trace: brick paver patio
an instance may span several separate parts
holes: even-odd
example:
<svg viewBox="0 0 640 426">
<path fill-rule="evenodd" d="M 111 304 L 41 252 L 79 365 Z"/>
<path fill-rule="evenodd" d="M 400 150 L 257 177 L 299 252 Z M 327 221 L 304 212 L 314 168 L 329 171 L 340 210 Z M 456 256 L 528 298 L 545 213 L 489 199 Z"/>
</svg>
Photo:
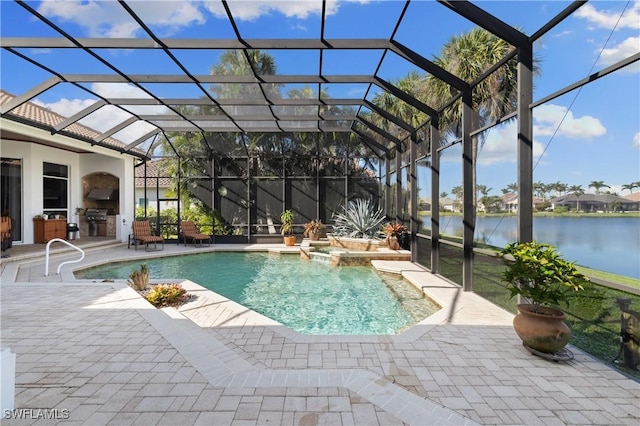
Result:
<svg viewBox="0 0 640 426">
<path fill-rule="evenodd" d="M 183 284 L 199 296 L 179 309 L 154 309 L 123 282 L 106 283 L 74 280 L 69 267 L 63 267 L 62 276 L 45 277 L 42 259 L 4 264 L 1 289 L 2 345 L 17 354 L 15 406 L 20 409 L 57 409 L 69 416 L 57 420 L 3 419 L 3 424 L 144 424 L 325 425 L 560 424 L 638 424 L 640 420 L 640 385 L 572 347 L 576 359 L 566 363 L 555 363 L 536 358 L 523 349 L 510 324 L 512 315 L 470 293 L 464 293 L 407 262 L 377 262 L 378 268 L 400 272 L 417 285 L 428 287 L 427 292 L 444 307 L 436 314 L 398 336 L 303 336 L 187 281 Z M 90 252 L 82 264 L 89 265 L 104 259 L 129 258 L 142 255 L 123 246 Z M 163 254 L 194 252 L 193 248 L 168 246 Z M 53 272 L 62 257 L 51 263 Z"/>
</svg>

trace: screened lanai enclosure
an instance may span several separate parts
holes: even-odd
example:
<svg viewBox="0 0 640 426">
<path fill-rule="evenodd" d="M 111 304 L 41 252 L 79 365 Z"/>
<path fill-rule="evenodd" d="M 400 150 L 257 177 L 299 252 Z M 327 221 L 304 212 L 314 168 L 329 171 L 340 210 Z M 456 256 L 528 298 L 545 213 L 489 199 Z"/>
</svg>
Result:
<svg viewBox="0 0 640 426">
<path fill-rule="evenodd" d="M 535 108 L 637 64 L 640 54 L 631 48 L 625 56 L 581 74 L 559 77 L 554 87 L 534 100 L 534 81 L 541 68 L 537 47 L 543 38 L 563 34 L 568 19 L 592 6 L 583 1 L 546 3 L 544 20 L 518 11 L 539 2 L 393 1 L 359 4 L 339 2 L 257 2 L 229 1 L 157 3 L 158 7 L 174 7 L 173 25 L 160 20 L 150 2 L 127 1 L 109 2 L 109 12 L 118 17 L 119 26 L 108 34 L 97 31 L 86 37 L 86 23 L 69 19 L 52 4 L 19 1 L 2 3 L 3 13 L 9 8 L 27 24 L 17 28 L 3 22 L 3 67 L 29 68 L 38 81 L 22 89 L 0 109 L 4 118 L 26 122 L 17 109 L 35 98 L 70 90 L 69 98 L 92 99 L 74 106 L 63 122 L 46 129 L 138 157 L 134 178 L 125 185 L 136 185 L 136 217 L 148 217 L 167 238 L 178 236 L 180 219 L 195 220 L 210 233 L 249 242 L 279 240 L 279 213 L 291 208 L 297 227 L 317 217 L 330 226 L 334 216 L 349 200 L 368 199 L 391 220 L 406 224 L 411 232 L 411 259 L 470 290 L 493 258 L 473 251 L 480 241 L 475 229 L 477 211 L 490 209 L 488 200 L 481 201 L 479 161 L 492 152 L 510 156 L 505 179 L 514 183 L 515 204 L 494 207 L 498 211 L 518 212 L 512 240 L 532 240 L 535 149 L 532 116 Z M 112 122 L 99 136 L 90 137 L 73 132 L 74 123 Z M 195 18 L 179 32 L 181 11 L 198 7 L 212 19 Z M 504 130 L 507 124 L 512 127 L 505 146 L 491 145 L 487 134 Z M 250 9 L 271 8 L 269 20 L 261 27 L 253 24 Z M 451 221 L 461 224 L 461 235 L 445 235 L 440 227 Z M 304 16 L 303 33 L 284 17 Z M 620 1 L 611 15 L 623 17 L 628 8 Z M 286 4 L 306 8 L 306 15 L 287 10 Z M 88 11 L 82 19 L 97 19 L 96 28 L 103 21 Z M 376 11 L 376 20 L 368 20 L 364 11 Z M 437 42 L 440 50 L 427 48 Z"/>
</svg>

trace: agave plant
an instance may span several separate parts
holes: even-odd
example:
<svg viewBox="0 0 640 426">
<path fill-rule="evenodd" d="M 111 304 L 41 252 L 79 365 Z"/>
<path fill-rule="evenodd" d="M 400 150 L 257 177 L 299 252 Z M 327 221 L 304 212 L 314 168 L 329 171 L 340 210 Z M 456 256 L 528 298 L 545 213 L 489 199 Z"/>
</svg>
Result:
<svg viewBox="0 0 640 426">
<path fill-rule="evenodd" d="M 381 209 L 375 210 L 369 200 L 361 199 L 357 199 L 352 201 L 349 201 L 347 205 L 342 207 L 342 212 L 334 215 L 334 224 L 333 226 L 334 234 L 340 236 L 346 236 L 356 238 L 371 238 L 376 237 L 380 230 L 382 222 L 386 219 Z"/>
</svg>

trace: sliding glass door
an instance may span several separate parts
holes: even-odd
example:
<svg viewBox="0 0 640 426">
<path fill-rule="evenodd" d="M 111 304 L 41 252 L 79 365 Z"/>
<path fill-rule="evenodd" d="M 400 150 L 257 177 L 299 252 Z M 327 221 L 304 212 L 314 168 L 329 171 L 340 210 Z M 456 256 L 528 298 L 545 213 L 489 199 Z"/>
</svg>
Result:
<svg viewBox="0 0 640 426">
<path fill-rule="evenodd" d="M 0 177 L 0 215 L 10 217 L 12 222 L 12 228 L 11 232 L 13 241 L 22 241 L 22 159 L 1 158 Z"/>
</svg>

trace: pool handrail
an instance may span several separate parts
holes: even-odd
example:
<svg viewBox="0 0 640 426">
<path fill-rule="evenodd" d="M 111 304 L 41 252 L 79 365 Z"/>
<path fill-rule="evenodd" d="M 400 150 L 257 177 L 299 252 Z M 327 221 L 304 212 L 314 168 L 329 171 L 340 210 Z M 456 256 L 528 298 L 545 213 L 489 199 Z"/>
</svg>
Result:
<svg viewBox="0 0 640 426">
<path fill-rule="evenodd" d="M 63 239 L 59 238 L 54 238 L 49 241 L 46 246 L 45 253 L 45 276 L 49 276 L 49 257 L 50 245 L 54 242 L 62 242 L 81 253 L 81 257 L 79 259 L 62 262 L 58 267 L 57 271 L 57 275 L 59 275 L 61 270 L 62 266 L 69 263 L 76 263 L 82 261 L 85 257 L 85 252 L 79 247 L 74 245 Z"/>
</svg>

